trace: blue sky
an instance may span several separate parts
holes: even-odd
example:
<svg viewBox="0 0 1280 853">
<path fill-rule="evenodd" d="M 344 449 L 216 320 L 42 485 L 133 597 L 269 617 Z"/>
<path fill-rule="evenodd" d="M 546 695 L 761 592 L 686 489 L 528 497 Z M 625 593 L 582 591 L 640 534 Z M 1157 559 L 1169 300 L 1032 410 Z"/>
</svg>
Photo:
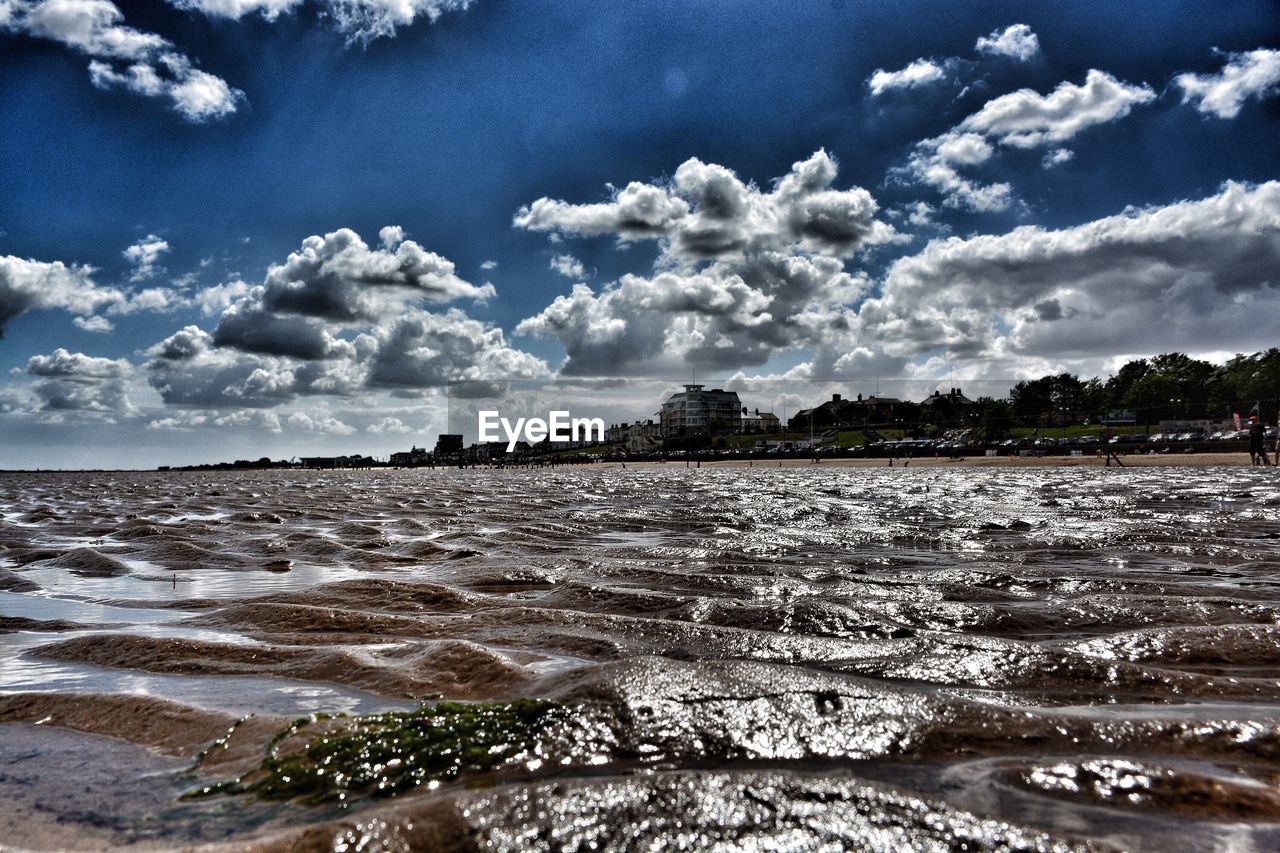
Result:
<svg viewBox="0 0 1280 853">
<path fill-rule="evenodd" d="M 822 379 L 1015 377 L 1056 369 L 1102 374 L 1127 357 L 1177 349 L 1213 357 L 1275 345 L 1280 223 L 1280 19 L 1273 3 L 982 3 L 599 3 L 438 0 L 190 0 L 113 4 L 104 0 L 0 0 L 0 365 L 9 377 L 0 397 L 0 465 L 156 464 L 238 456 L 246 445 L 279 455 L 322 449 L 388 452 L 441 428 L 441 385 L 453 378 L 732 375 Z M 634 199 L 659 204 L 663 216 L 637 224 L 626 188 L 635 181 Z M 311 237 L 321 261 L 293 258 Z"/>
</svg>

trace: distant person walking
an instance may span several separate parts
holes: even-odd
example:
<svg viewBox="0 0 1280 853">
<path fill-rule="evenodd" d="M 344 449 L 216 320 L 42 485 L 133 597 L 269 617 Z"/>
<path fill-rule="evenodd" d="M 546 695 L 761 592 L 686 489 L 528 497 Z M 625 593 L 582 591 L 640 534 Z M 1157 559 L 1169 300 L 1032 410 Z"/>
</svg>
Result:
<svg viewBox="0 0 1280 853">
<path fill-rule="evenodd" d="M 1271 464 L 1265 448 L 1265 429 L 1256 415 L 1249 418 L 1249 435 L 1251 464 L 1255 466 L 1261 465 L 1266 466 Z"/>
<path fill-rule="evenodd" d="M 1113 458 L 1117 466 L 1124 467 L 1124 466 L 1112 444 L 1113 436 L 1111 428 L 1107 426 L 1102 434 L 1103 450 L 1106 467 L 1110 467 Z"/>
</svg>

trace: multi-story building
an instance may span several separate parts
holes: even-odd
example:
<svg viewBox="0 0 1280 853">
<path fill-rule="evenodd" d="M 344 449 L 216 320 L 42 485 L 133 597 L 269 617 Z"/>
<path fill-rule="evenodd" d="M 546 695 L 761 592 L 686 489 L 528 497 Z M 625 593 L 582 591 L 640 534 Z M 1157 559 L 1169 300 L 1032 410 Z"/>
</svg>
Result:
<svg viewBox="0 0 1280 853">
<path fill-rule="evenodd" d="M 437 459 L 457 455 L 463 453 L 463 436 L 460 434 L 440 434 L 435 447 L 434 454 Z"/>
<path fill-rule="evenodd" d="M 720 389 L 704 390 L 704 385 L 690 384 L 684 386 L 686 391 L 675 394 L 662 404 L 660 415 L 661 434 L 665 437 L 671 437 L 739 432 L 742 418 L 741 404 L 737 393 Z"/>
</svg>

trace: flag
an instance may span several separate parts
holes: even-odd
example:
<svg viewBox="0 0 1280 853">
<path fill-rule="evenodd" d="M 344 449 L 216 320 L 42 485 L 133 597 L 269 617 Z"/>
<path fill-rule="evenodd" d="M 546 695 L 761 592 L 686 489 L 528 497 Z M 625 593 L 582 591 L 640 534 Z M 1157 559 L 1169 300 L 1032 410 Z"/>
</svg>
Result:
<svg viewBox="0 0 1280 853">
<path fill-rule="evenodd" d="M 1251 418 L 1260 416 L 1260 402 L 1257 402 L 1251 410 L 1250 409 L 1249 415 Z"/>
</svg>

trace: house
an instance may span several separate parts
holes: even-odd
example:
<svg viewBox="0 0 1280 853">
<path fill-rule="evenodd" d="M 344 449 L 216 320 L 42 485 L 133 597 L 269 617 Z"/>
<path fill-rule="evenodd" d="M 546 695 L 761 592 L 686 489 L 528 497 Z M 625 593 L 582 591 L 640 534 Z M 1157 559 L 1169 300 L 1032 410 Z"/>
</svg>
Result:
<svg viewBox="0 0 1280 853">
<path fill-rule="evenodd" d="M 751 412 L 747 412 L 742 415 L 742 423 L 741 432 L 749 434 L 769 434 L 778 433 L 781 427 L 780 420 L 776 415 L 770 412 L 761 412 L 758 408 Z"/>
<path fill-rule="evenodd" d="M 815 407 L 801 410 L 788 421 L 788 428 L 793 431 L 807 431 L 811 429 L 820 429 L 863 422 L 864 418 L 864 410 L 861 403 L 861 396 L 857 402 L 843 399 L 840 394 L 833 394 L 831 399 Z"/>
<path fill-rule="evenodd" d="M 863 407 L 864 423 L 885 423 L 895 421 L 906 408 L 914 405 L 906 401 L 896 398 L 873 395 L 864 399 L 859 394 L 858 401 Z"/>
<path fill-rule="evenodd" d="M 649 420 L 643 422 L 637 421 L 628 428 L 626 436 L 626 450 L 630 453 L 643 453 L 659 451 L 662 447 L 661 425 Z"/>
<path fill-rule="evenodd" d="M 922 419 L 935 424 L 956 423 L 963 423 L 968 415 L 977 408 L 977 403 L 964 396 L 960 388 L 954 387 L 946 395 L 936 390 L 920 403 Z"/>
<path fill-rule="evenodd" d="M 684 391 L 672 395 L 662 406 L 660 413 L 661 436 L 672 437 L 740 432 L 742 415 L 740 401 L 737 392 L 719 389 L 705 390 L 705 385 L 687 384 Z"/>
</svg>

